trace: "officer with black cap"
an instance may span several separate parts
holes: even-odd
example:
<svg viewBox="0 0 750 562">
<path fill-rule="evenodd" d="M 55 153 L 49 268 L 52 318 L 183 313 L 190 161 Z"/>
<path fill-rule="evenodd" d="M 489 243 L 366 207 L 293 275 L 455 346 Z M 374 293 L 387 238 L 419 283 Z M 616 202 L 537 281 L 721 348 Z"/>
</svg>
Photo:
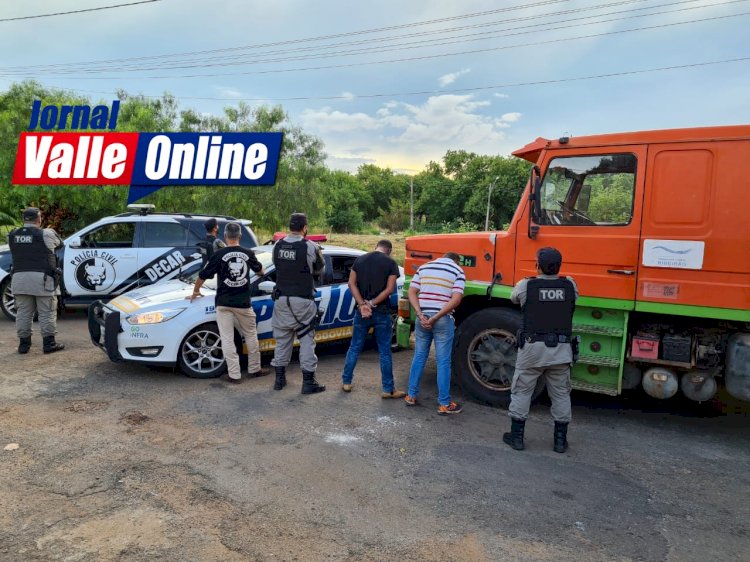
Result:
<svg viewBox="0 0 750 562">
<path fill-rule="evenodd" d="M 567 450 L 567 431 L 571 416 L 570 391 L 570 367 L 578 350 L 573 349 L 577 344 L 572 335 L 572 319 L 578 292 L 576 284 L 571 277 L 558 277 L 562 262 L 562 256 L 556 248 L 544 247 L 537 252 L 537 277 L 523 279 L 514 288 L 511 295 L 511 301 L 522 306 L 523 314 L 523 326 L 518 335 L 518 350 L 514 375 L 511 388 L 511 403 L 509 409 L 511 420 L 511 432 L 503 434 L 503 441 L 517 451 L 524 449 L 524 431 L 533 393 L 540 376 L 545 378 L 547 390 L 552 403 L 551 412 L 555 424 L 554 435 L 554 452 L 563 453 Z"/>
<path fill-rule="evenodd" d="M 27 354 L 32 344 L 32 325 L 34 314 L 38 313 L 39 323 L 43 338 L 43 353 L 52 353 L 63 349 L 65 345 L 55 342 L 57 306 L 57 297 L 60 293 L 59 287 L 60 275 L 55 250 L 62 245 L 62 241 L 56 232 L 51 228 L 41 229 L 42 216 L 39 209 L 31 207 L 23 211 L 23 226 L 10 232 L 8 236 L 13 265 L 11 288 L 15 298 L 16 308 L 16 327 L 19 340 L 18 354 Z"/>
<path fill-rule="evenodd" d="M 325 386 L 317 383 L 315 376 L 317 361 L 314 336 L 318 318 L 318 308 L 314 299 L 315 291 L 315 277 L 320 275 L 324 268 L 324 261 L 320 247 L 305 238 L 307 234 L 307 216 L 301 213 L 293 213 L 290 218 L 289 227 L 290 233 L 284 238 L 276 242 L 273 249 L 273 260 L 276 270 L 276 288 L 274 294 L 275 303 L 272 319 L 273 334 L 276 341 L 274 357 L 271 363 L 275 368 L 276 376 L 274 390 L 281 390 L 286 384 L 286 368 L 290 362 L 295 337 L 300 341 L 299 359 L 303 376 L 302 394 L 310 394 L 325 391 Z"/>
</svg>

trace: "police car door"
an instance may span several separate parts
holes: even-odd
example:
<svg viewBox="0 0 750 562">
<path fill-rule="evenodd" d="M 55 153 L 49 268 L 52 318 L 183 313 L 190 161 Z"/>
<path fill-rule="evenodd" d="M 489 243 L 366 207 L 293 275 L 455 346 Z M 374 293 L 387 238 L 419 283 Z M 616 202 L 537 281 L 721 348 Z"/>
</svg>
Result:
<svg viewBox="0 0 750 562">
<path fill-rule="evenodd" d="M 74 297 L 104 297 L 118 293 L 118 288 L 123 280 L 134 274 L 138 267 L 135 239 L 136 222 L 124 220 L 95 226 L 73 237 L 66 241 L 63 257 L 64 282 L 66 291 Z"/>
<path fill-rule="evenodd" d="M 158 217 L 150 217 L 139 224 L 139 234 L 140 246 L 138 256 L 138 267 L 137 278 L 130 281 L 140 286 L 147 285 L 175 278 L 181 273 L 198 268 L 202 262 L 202 256 L 196 244 L 189 245 L 189 241 L 193 241 L 186 224 L 174 219 Z"/>
</svg>

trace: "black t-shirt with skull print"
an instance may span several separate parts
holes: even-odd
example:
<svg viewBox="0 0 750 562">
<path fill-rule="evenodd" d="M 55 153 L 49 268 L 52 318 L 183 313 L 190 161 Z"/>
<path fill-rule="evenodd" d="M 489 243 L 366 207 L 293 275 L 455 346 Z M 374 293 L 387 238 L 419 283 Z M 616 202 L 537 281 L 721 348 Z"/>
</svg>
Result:
<svg viewBox="0 0 750 562">
<path fill-rule="evenodd" d="M 262 266 L 256 257 L 253 251 L 237 246 L 227 246 L 216 251 L 198 275 L 205 280 L 217 275 L 217 283 L 216 306 L 223 306 L 237 308 L 250 308 L 251 286 L 250 280 L 253 274 L 262 271 Z"/>
</svg>

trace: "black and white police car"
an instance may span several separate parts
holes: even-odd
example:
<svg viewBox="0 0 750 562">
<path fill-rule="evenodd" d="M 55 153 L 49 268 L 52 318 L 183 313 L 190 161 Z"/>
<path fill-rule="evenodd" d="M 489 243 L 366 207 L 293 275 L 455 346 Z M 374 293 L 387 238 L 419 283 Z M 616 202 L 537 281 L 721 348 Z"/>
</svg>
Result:
<svg viewBox="0 0 750 562">
<path fill-rule="evenodd" d="M 136 288 L 173 279 L 183 274 L 188 275 L 200 269 L 203 261 L 202 249 L 206 235 L 204 223 L 210 217 L 205 215 L 178 213 L 155 213 L 153 205 L 130 205 L 126 213 L 104 218 L 82 229 L 66 239 L 58 253 L 63 272 L 62 287 L 62 304 L 71 307 L 84 307 L 99 299 L 105 301 Z M 9 246 L 0 246 L 0 307 L 8 318 L 15 319 L 15 300 L 11 291 L 10 272 L 12 261 Z M 241 245 L 250 249 L 259 243 L 251 227 L 251 221 L 225 216 L 215 216 L 219 225 L 219 237 L 223 236 L 223 229 L 227 222 L 236 221 L 242 225 Z"/>
<path fill-rule="evenodd" d="M 182 277 L 168 282 L 128 292 L 106 303 L 94 303 L 89 309 L 89 331 L 93 343 L 105 351 L 112 361 L 126 361 L 157 366 L 178 366 L 185 375 L 197 378 L 210 378 L 219 376 L 226 368 L 216 321 L 215 299 L 216 279 L 208 280 L 203 286 L 204 297 L 191 302 L 185 299 L 192 291 L 197 272 L 189 278 Z M 360 250 L 327 245 L 322 245 L 326 266 L 321 278 L 316 282 L 316 302 L 323 313 L 315 335 L 316 342 L 322 343 L 342 341 L 351 338 L 356 304 L 348 286 L 349 273 L 356 258 L 366 253 Z M 271 295 L 275 286 L 275 269 L 272 260 L 272 246 L 260 246 L 253 249 L 266 272 L 262 277 L 254 275 L 251 280 L 254 295 L 251 300 L 256 317 L 258 337 L 261 352 L 271 352 L 275 346 L 271 324 L 274 305 Z M 404 269 L 399 267 L 400 275 L 390 302 L 394 320 L 398 299 L 404 284 Z M 235 343 L 240 350 L 246 351 L 239 334 L 236 330 Z"/>
</svg>

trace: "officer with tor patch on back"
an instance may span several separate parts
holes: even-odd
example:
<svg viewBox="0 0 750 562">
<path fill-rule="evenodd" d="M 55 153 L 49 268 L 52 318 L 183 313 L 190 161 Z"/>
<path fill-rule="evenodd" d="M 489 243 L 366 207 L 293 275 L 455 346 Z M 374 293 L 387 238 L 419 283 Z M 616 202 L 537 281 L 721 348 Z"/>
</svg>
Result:
<svg viewBox="0 0 750 562">
<path fill-rule="evenodd" d="M 503 434 L 503 441 L 517 451 L 524 449 L 524 432 L 533 394 L 539 378 L 544 377 L 551 402 L 551 414 L 554 420 L 554 452 L 563 453 L 568 449 L 567 430 L 571 419 L 570 384 L 570 367 L 577 357 L 577 340 L 572 335 L 572 321 L 579 290 L 571 277 L 558 277 L 562 262 L 562 256 L 556 248 L 544 247 L 537 252 L 537 277 L 523 279 L 514 288 L 511 295 L 511 301 L 522 306 L 523 314 L 523 326 L 518 335 L 518 349 L 515 370 L 511 387 L 511 401 L 509 409 L 511 420 L 511 432 Z"/>
<path fill-rule="evenodd" d="M 32 325 L 34 314 L 38 312 L 39 324 L 43 339 L 43 353 L 52 353 L 63 349 L 64 345 L 56 342 L 55 338 L 56 332 L 57 299 L 60 292 L 59 286 L 60 276 L 55 249 L 62 245 L 61 239 L 52 228 L 41 229 L 42 216 L 38 208 L 30 207 L 23 211 L 23 226 L 10 232 L 8 236 L 13 265 L 11 288 L 15 298 L 16 308 L 16 328 L 19 339 L 18 353 L 24 354 L 28 353 L 32 344 Z"/>
<path fill-rule="evenodd" d="M 290 233 L 284 238 L 276 242 L 273 249 L 273 261 L 275 265 L 276 277 L 275 299 L 272 321 L 273 335 L 276 341 L 273 359 L 271 363 L 275 367 L 276 376 L 274 390 L 282 390 L 286 384 L 286 370 L 291 358 L 295 337 L 300 341 L 299 357 L 303 378 L 302 394 L 318 393 L 325 390 L 325 386 L 318 384 L 315 378 L 317 359 L 315 352 L 315 329 L 319 320 L 317 304 L 314 299 L 315 293 L 315 277 L 320 275 L 323 271 L 325 263 L 319 246 L 305 238 L 307 234 L 307 216 L 301 213 L 293 213 L 290 218 L 289 227 Z"/>
</svg>

